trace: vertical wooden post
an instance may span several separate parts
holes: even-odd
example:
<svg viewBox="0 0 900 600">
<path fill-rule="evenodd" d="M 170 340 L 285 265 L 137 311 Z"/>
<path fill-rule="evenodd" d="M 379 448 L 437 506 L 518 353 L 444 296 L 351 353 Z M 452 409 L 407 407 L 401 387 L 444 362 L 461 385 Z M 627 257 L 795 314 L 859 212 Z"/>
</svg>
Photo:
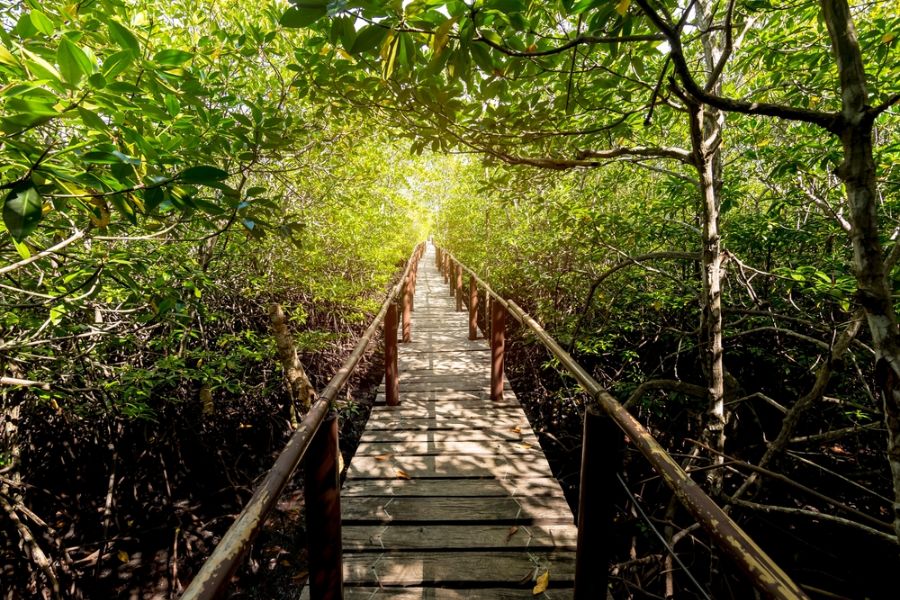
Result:
<svg viewBox="0 0 900 600">
<path fill-rule="evenodd" d="M 616 473 L 621 467 L 622 434 L 612 420 L 597 407 L 595 401 L 591 398 L 585 409 L 577 525 L 577 539 L 574 600 L 590 600 L 607 597 L 608 570 L 614 513 L 614 501 L 616 494 L 612 491 L 617 489 Z"/>
<path fill-rule="evenodd" d="M 506 314 L 506 309 L 499 301 L 492 300 L 491 321 L 491 390 L 490 395 L 492 401 L 501 401 L 503 397 L 504 377 L 505 326 Z"/>
<path fill-rule="evenodd" d="M 485 293 L 484 325 L 484 334 L 486 339 L 491 340 L 491 330 L 492 308 L 492 298 L 489 291 L 486 288 Z"/>
<path fill-rule="evenodd" d="M 414 311 L 414 301 L 416 290 L 417 281 L 418 259 L 413 266 L 411 275 L 412 279 L 409 306 L 409 311 L 412 312 Z"/>
<path fill-rule="evenodd" d="M 435 249 L 435 264 L 436 268 L 440 269 L 441 268 L 442 260 L 442 252 L 441 248 L 437 247 Z"/>
<path fill-rule="evenodd" d="M 460 313 L 463 309 L 463 270 L 461 264 L 457 263 L 456 268 L 456 278 L 454 284 L 456 291 L 456 311 Z"/>
<path fill-rule="evenodd" d="M 454 261 L 449 261 L 448 277 L 447 282 L 449 286 L 449 293 L 451 297 L 455 297 L 456 293 L 456 269 L 458 268 Z"/>
<path fill-rule="evenodd" d="M 443 258 L 443 267 L 442 271 L 444 283 L 448 283 L 449 279 L 449 272 L 450 268 L 449 257 L 445 252 Z"/>
<path fill-rule="evenodd" d="M 392 302 L 389 307 L 384 322 L 384 333 L 385 347 L 384 351 L 385 369 L 385 398 L 387 406 L 395 406 L 399 405 L 399 389 L 397 355 L 397 329 L 398 325 L 397 304 Z"/>
<path fill-rule="evenodd" d="M 305 478 L 304 487 L 308 544 L 309 576 L 310 600 L 343 600 L 342 577 L 342 557 L 339 464 L 338 455 L 338 420 L 333 413 L 324 420 L 309 446 L 304 459 Z"/>
<path fill-rule="evenodd" d="M 402 341 L 408 344 L 411 340 L 411 314 L 413 298 L 413 292 L 412 273 L 407 278 L 407 279 L 402 291 Z"/>
<path fill-rule="evenodd" d="M 470 276 L 469 285 L 469 340 L 474 340 L 478 339 L 478 329 L 477 325 L 478 307 L 478 293 L 476 281 L 474 276 Z"/>
</svg>

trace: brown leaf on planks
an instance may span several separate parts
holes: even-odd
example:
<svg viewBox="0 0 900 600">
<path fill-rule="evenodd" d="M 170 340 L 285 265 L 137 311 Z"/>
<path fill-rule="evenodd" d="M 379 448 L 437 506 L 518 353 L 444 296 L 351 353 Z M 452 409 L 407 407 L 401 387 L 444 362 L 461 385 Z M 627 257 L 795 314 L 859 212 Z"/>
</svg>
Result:
<svg viewBox="0 0 900 600">
<path fill-rule="evenodd" d="M 377 461 L 384 461 L 390 459 L 392 456 L 392 454 L 381 454 L 383 455 L 378 455 L 373 458 Z"/>
<path fill-rule="evenodd" d="M 518 526 L 513 526 L 509 528 L 508 534 L 505 541 L 509 542 L 513 536 L 517 533 L 519 529 Z"/>
<path fill-rule="evenodd" d="M 543 593 L 547 588 L 549 584 L 549 580 L 550 576 L 549 571 L 545 571 L 544 573 L 537 578 L 536 583 L 533 589 L 533 595 L 538 595 Z"/>
<path fill-rule="evenodd" d="M 408 480 L 412 478 L 404 471 L 399 469 L 397 470 L 396 471 L 396 476 L 399 478 Z"/>
</svg>

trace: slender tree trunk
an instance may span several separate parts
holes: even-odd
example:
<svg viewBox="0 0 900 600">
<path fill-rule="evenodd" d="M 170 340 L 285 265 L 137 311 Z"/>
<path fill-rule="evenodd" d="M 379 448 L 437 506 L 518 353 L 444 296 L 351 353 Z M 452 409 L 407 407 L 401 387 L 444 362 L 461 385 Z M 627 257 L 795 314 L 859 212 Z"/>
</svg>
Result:
<svg viewBox="0 0 900 600">
<path fill-rule="evenodd" d="M 281 306 L 277 303 L 270 306 L 270 313 L 275 341 L 288 385 L 289 394 L 288 415 L 292 427 L 296 429 L 299 424 L 296 405 L 299 404 L 301 417 L 307 413 L 315 396 L 315 392 L 298 357 L 291 334 L 287 326 L 287 319 Z"/>
<path fill-rule="evenodd" d="M 725 115 L 713 107 L 689 101 L 691 144 L 695 167 L 699 175 L 701 204 L 701 273 L 702 287 L 699 341 L 702 352 L 702 364 L 708 388 L 708 403 L 703 436 L 705 443 L 719 452 L 724 452 L 725 436 L 725 373 L 723 363 L 721 279 L 722 275 L 722 254 L 719 224 L 722 177 L 721 141 Z M 712 29 L 715 18 L 713 3 L 701 0 L 697 6 L 699 28 L 707 32 L 702 37 L 704 60 L 708 76 L 707 85 L 715 94 L 721 90 L 720 78 L 715 74 L 715 67 L 723 53 L 721 33 Z M 707 482 L 712 493 L 721 492 L 723 469 L 712 469 L 707 472 Z M 711 460 L 720 464 L 723 460 L 721 455 L 713 455 Z"/>
<path fill-rule="evenodd" d="M 886 426 L 888 431 L 887 456 L 892 475 L 894 494 L 894 530 L 900 540 L 900 335 L 886 272 L 878 225 L 876 169 L 873 153 L 873 125 L 876 114 L 868 104 L 868 95 L 861 51 L 847 0 L 819 0 L 829 33 L 838 68 L 842 103 L 840 124 L 836 126 L 843 149 L 843 161 L 836 172 L 844 184 L 850 210 L 851 232 L 855 272 L 858 288 L 857 297 L 865 312 L 877 358 L 876 371 L 881 389 Z"/>
</svg>

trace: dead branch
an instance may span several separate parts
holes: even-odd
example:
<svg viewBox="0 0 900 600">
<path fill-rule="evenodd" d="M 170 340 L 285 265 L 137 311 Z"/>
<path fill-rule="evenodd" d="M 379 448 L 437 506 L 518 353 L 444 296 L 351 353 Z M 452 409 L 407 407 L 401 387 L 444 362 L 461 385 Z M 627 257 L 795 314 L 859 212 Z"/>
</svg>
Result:
<svg viewBox="0 0 900 600">
<path fill-rule="evenodd" d="M 641 383 L 630 396 L 623 406 L 627 409 L 631 407 L 646 393 L 651 390 L 660 390 L 673 391 L 700 398 L 707 398 L 707 389 L 702 386 L 677 380 L 661 379 L 663 380 L 651 380 Z"/>
<path fill-rule="evenodd" d="M 31 559 L 38 567 L 46 578 L 52 591 L 52 597 L 56 600 L 62 600 L 59 580 L 49 558 L 36 540 L 29 527 L 21 520 L 15 506 L 9 503 L 6 497 L 0 494 L 0 508 L 2 508 L 16 528 L 24 546 Z"/>
<path fill-rule="evenodd" d="M 849 325 L 835 341 L 829 357 L 818 370 L 815 381 L 811 389 L 805 395 L 798 399 L 785 415 L 781 428 L 777 436 L 769 445 L 757 466 L 764 468 L 782 452 L 788 443 L 801 419 L 802 415 L 816 402 L 822 398 L 835 368 L 859 331 L 863 321 L 863 311 L 857 311 Z M 757 480 L 756 474 L 751 474 L 734 494 L 733 499 L 739 499 Z"/>
<path fill-rule="evenodd" d="M 864 425 L 856 425 L 852 426 L 809 435 L 793 437 L 788 442 L 794 444 L 813 442 L 820 442 L 836 440 L 846 436 L 863 432 L 873 431 L 886 431 L 881 428 L 884 424 L 876 422 Z"/>
<path fill-rule="evenodd" d="M 805 509 L 763 504 L 744 500 L 734 499 L 731 501 L 736 505 L 745 508 L 761 512 L 770 513 L 777 513 L 801 516 L 835 523 L 855 529 L 876 537 L 893 545 L 899 544 L 896 536 L 879 531 L 875 529 L 851 520 L 836 516 Z"/>
</svg>

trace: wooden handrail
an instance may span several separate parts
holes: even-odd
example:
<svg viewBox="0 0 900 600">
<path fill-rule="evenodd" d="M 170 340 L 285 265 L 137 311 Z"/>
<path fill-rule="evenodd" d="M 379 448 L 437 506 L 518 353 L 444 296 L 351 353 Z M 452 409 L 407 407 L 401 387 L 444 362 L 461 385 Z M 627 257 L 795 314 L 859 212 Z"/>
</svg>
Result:
<svg viewBox="0 0 900 600">
<path fill-rule="evenodd" d="M 645 427 L 635 418 L 551 337 L 542 326 L 515 303 L 500 296 L 466 266 L 445 249 L 441 249 L 444 255 L 449 257 L 449 261 L 468 273 L 492 298 L 494 303 L 499 303 L 519 322 L 530 329 L 563 366 L 595 400 L 600 409 L 610 417 L 627 436 L 700 525 L 747 576 L 757 589 L 771 598 L 782 600 L 794 600 L 809 599 L 805 593 L 740 527 L 722 508 L 717 505 L 665 450 Z"/>
<path fill-rule="evenodd" d="M 337 371 L 291 437 L 262 482 L 182 595 L 180 600 L 212 600 L 221 596 L 251 543 L 262 527 L 288 482 L 307 452 L 322 424 L 328 415 L 331 404 L 349 379 L 386 316 L 389 309 L 404 290 L 410 270 L 423 254 L 424 244 L 419 243 L 413 251 L 398 284 L 391 289 L 379 312 L 359 340 L 353 351 Z"/>
</svg>

